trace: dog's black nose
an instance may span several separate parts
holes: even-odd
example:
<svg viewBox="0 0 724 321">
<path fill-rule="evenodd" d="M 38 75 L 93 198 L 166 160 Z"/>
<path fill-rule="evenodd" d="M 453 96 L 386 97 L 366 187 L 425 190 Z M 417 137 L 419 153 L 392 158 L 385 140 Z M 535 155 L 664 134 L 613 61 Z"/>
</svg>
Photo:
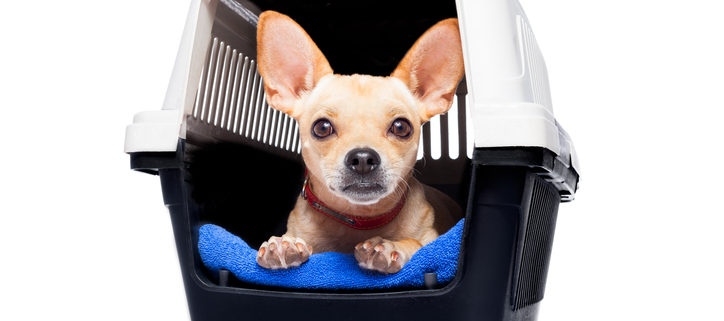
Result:
<svg viewBox="0 0 724 321">
<path fill-rule="evenodd" d="M 369 148 L 360 148 L 352 150 L 346 155 L 345 160 L 347 167 L 359 174 L 365 174 L 373 171 L 379 166 L 380 162 L 380 158 L 378 153 L 373 150 Z"/>
</svg>

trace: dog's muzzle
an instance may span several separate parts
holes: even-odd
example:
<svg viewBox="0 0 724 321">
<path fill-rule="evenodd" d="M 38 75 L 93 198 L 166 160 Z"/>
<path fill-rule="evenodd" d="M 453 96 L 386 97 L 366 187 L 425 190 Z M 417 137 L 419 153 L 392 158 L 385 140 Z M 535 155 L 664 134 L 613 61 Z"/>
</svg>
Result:
<svg viewBox="0 0 724 321">
<path fill-rule="evenodd" d="M 384 193 L 386 189 L 383 183 L 381 165 L 381 159 L 378 153 L 374 150 L 370 148 L 357 148 L 348 152 L 344 160 L 344 164 L 347 169 L 347 173 L 345 173 L 341 190 L 346 194 L 358 200 L 364 200 L 368 201 Z"/>
</svg>

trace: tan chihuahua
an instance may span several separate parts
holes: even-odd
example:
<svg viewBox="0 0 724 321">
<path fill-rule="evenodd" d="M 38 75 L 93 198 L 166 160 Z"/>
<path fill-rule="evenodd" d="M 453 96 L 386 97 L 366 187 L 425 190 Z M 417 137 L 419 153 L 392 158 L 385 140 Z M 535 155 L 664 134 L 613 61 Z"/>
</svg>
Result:
<svg viewBox="0 0 724 321">
<path fill-rule="evenodd" d="M 268 105 L 291 116 L 299 123 L 303 158 L 307 168 L 307 180 L 287 223 L 287 233 L 280 237 L 272 237 L 260 246 L 257 263 L 264 268 L 281 269 L 298 266 L 306 261 L 312 252 L 353 252 L 361 268 L 387 273 L 397 273 L 417 250 L 449 229 L 462 216 L 458 205 L 442 193 L 418 182 L 412 175 L 417 153 L 421 125 L 437 114 L 445 113 L 451 106 L 455 91 L 464 71 L 459 31 L 456 19 L 447 19 L 436 24 L 421 36 L 389 77 L 334 74 L 326 58 L 303 29 L 288 16 L 267 10 L 260 17 L 257 36 L 259 73 L 263 76 Z"/>
</svg>

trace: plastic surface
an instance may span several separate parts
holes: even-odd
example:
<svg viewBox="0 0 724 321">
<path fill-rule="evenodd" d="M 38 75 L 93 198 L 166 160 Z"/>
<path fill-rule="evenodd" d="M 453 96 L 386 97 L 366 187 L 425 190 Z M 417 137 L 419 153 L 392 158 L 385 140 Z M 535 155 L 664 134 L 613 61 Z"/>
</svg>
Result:
<svg viewBox="0 0 724 321">
<path fill-rule="evenodd" d="M 577 168 L 578 164 L 572 142 L 555 120 L 553 112 L 546 68 L 545 63 L 527 18 L 517 0 L 456 0 L 458 15 L 462 38 L 468 88 L 468 104 L 471 108 L 476 147 L 511 147 L 522 146 L 547 148 L 561 158 L 564 163 L 572 163 L 573 168 Z"/>
<path fill-rule="evenodd" d="M 174 152 L 178 143 L 179 121 L 180 110 L 160 110 L 158 111 L 149 111 L 138 113 L 134 116 L 133 123 L 126 128 L 124 152 L 128 153 L 145 152 Z"/>
<path fill-rule="evenodd" d="M 215 17 L 215 13 L 218 2 L 217 0 L 192 0 L 178 53 L 163 105 L 163 109 L 172 109 L 184 111 L 178 117 L 179 131 L 179 138 L 185 138 L 185 128 L 184 117 L 192 107 L 203 63 L 207 54 L 206 49 Z"/>
</svg>

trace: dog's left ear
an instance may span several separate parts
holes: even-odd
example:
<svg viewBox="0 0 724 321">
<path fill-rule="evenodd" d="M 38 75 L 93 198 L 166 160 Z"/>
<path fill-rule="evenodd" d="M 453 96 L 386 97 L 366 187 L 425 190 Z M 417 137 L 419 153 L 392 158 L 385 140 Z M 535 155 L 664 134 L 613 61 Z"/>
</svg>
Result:
<svg viewBox="0 0 724 321">
<path fill-rule="evenodd" d="M 406 84 L 410 91 L 422 101 L 424 108 L 420 113 L 423 123 L 438 114 L 445 113 L 451 106 L 455 92 L 464 72 L 464 67 L 460 35 L 457 19 L 451 18 L 439 22 L 430 28 L 420 37 L 406 54 L 391 76 L 400 79 Z"/>
</svg>

